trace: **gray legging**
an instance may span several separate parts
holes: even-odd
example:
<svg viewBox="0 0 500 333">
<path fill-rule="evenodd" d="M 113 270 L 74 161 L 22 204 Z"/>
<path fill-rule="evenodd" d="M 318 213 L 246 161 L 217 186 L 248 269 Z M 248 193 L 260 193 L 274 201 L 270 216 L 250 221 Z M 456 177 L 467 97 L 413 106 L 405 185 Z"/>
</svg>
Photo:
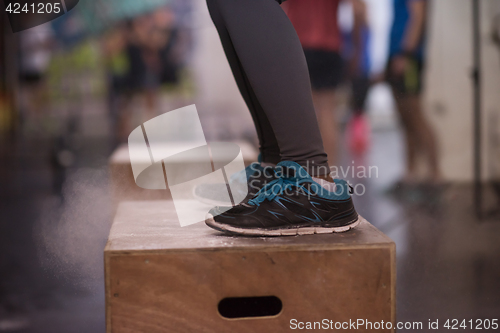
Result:
<svg viewBox="0 0 500 333">
<path fill-rule="evenodd" d="M 305 56 L 298 37 L 291 23 L 277 2 L 273 0 L 206 0 L 213 21 L 218 31 L 224 50 L 239 89 L 250 111 L 255 124 L 260 143 L 261 156 L 264 162 L 277 163 L 283 160 L 294 161 L 307 168 L 310 173 L 317 176 L 326 174 L 328 164 L 312 100 L 310 81 Z"/>
</svg>

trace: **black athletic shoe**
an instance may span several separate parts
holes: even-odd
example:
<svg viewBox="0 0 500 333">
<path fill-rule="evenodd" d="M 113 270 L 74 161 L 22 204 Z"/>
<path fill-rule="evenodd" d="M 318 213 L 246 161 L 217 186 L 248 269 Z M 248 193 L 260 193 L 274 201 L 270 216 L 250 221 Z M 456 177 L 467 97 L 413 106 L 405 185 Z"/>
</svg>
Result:
<svg viewBox="0 0 500 333">
<path fill-rule="evenodd" d="M 259 190 L 263 188 L 265 184 L 276 179 L 274 171 L 274 167 L 269 166 L 263 167 L 260 163 L 256 162 L 250 165 L 229 179 L 229 184 L 236 183 L 243 186 L 231 186 L 231 188 L 242 189 L 248 188 L 247 196 L 241 202 L 246 202 L 255 196 Z M 223 207 L 232 206 L 231 202 L 227 200 L 228 189 L 226 183 L 222 184 L 201 184 L 195 187 L 194 190 L 193 196 L 201 202 L 214 206 L 221 206 Z M 241 195 L 236 195 L 236 197 L 242 197 L 246 194 L 242 193 Z"/>
<path fill-rule="evenodd" d="M 277 178 L 266 185 L 249 201 L 236 206 L 224 212 L 214 208 L 207 215 L 206 224 L 210 227 L 227 233 L 254 236 L 277 236 L 330 233 L 347 231 L 357 226 L 362 218 L 356 212 L 349 193 L 350 188 L 346 181 L 336 179 L 334 191 L 329 191 L 313 180 L 311 176 L 297 163 L 289 161 L 283 161 L 276 166 L 275 171 Z"/>
</svg>

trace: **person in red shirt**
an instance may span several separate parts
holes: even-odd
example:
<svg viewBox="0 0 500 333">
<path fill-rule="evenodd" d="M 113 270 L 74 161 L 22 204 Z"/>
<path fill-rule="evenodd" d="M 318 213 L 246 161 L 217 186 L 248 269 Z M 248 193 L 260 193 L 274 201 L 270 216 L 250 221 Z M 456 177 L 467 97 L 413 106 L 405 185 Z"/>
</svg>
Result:
<svg viewBox="0 0 500 333">
<path fill-rule="evenodd" d="M 298 35 L 305 54 L 310 76 L 314 104 L 318 119 L 325 149 L 330 163 L 334 164 L 337 156 L 338 128 L 334 113 L 335 97 L 335 88 L 340 84 L 346 73 L 343 59 L 341 54 L 342 38 L 339 25 L 337 21 L 339 4 L 343 0 L 289 0 L 283 6 Z M 353 34 L 358 32 L 357 26 L 361 24 L 364 5 L 361 0 L 350 0 L 353 6 L 354 24 Z M 354 67 L 358 65 L 360 54 L 359 43 L 353 43 L 352 65 L 348 67 L 351 71 L 356 71 Z M 353 36 L 354 40 L 361 39 Z"/>
</svg>

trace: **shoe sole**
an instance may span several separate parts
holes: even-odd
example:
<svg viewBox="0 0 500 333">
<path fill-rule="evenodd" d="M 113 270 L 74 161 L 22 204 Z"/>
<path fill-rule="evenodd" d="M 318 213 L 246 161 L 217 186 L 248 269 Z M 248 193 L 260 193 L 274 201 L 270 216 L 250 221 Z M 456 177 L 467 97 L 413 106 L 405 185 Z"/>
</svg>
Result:
<svg viewBox="0 0 500 333">
<path fill-rule="evenodd" d="M 275 236 L 273 237 L 284 236 L 309 235 L 316 234 L 326 234 L 346 232 L 358 226 L 360 222 L 365 221 L 365 219 L 359 215 L 356 221 L 344 226 L 336 227 L 310 227 L 312 226 L 283 229 L 271 229 L 273 230 L 257 228 L 250 229 L 234 227 L 216 222 L 211 214 L 207 214 L 205 222 L 208 226 L 216 230 L 234 235 L 253 236 Z"/>
</svg>

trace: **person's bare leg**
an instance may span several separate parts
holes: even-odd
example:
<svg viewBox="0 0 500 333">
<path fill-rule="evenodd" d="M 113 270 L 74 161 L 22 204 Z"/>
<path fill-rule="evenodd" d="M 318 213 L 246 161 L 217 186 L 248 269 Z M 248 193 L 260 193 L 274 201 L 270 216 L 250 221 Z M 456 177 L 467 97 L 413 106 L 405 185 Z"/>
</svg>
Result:
<svg viewBox="0 0 500 333">
<path fill-rule="evenodd" d="M 335 106 L 335 89 L 326 89 L 317 91 L 313 90 L 313 101 L 315 108 L 325 151 L 328 156 L 328 161 L 330 166 L 335 165 L 338 159 L 337 153 L 338 139 L 338 125 L 336 121 L 334 112 Z"/>
<path fill-rule="evenodd" d="M 438 153 L 438 149 L 435 134 L 422 109 L 421 98 L 419 95 L 410 95 L 406 97 L 409 109 L 411 110 L 412 121 L 414 125 L 414 129 L 416 136 L 416 141 L 420 144 L 422 153 L 425 157 L 430 174 L 429 175 L 431 181 L 437 182 L 441 180 L 441 176 L 439 166 Z"/>
<path fill-rule="evenodd" d="M 438 152 L 437 145 L 434 133 L 422 110 L 421 103 L 421 97 L 418 95 L 409 95 L 396 97 L 397 108 L 405 131 L 407 152 L 407 172 L 405 179 L 412 182 L 416 176 L 416 161 L 418 155 L 422 155 L 425 159 L 430 172 L 430 180 L 434 182 L 439 181 L 441 177 L 438 160 Z"/>
<path fill-rule="evenodd" d="M 416 177 L 416 164 L 418 148 L 418 141 L 417 134 L 414 129 L 414 126 L 412 118 L 412 112 L 409 101 L 407 96 L 400 96 L 395 98 L 397 110 L 400 116 L 401 123 L 403 127 L 405 139 L 406 153 L 406 170 L 404 180 L 408 182 L 414 182 Z M 396 94 L 393 95 L 397 96 Z"/>
</svg>

